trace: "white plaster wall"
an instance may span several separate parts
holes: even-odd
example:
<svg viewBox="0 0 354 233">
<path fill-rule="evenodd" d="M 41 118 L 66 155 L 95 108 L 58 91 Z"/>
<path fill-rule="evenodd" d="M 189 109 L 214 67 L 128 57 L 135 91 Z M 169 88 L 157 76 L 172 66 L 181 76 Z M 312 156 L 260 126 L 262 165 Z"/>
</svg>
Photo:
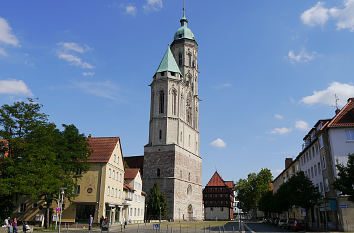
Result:
<svg viewBox="0 0 354 233">
<path fill-rule="evenodd" d="M 145 203 L 145 198 L 146 197 L 141 194 L 142 190 L 142 179 L 139 171 L 136 177 L 128 182 L 129 185 L 135 189 L 135 190 L 132 194 L 132 198 L 131 205 L 127 208 L 131 209 L 129 211 L 128 222 L 131 223 L 140 223 L 144 221 Z"/>
<path fill-rule="evenodd" d="M 334 165 L 338 162 L 346 164 L 348 157 L 346 156 L 350 153 L 354 153 L 354 141 L 347 141 L 346 137 L 346 133 L 345 130 L 348 129 L 354 129 L 354 128 L 333 128 L 329 129 L 329 135 L 331 151 L 331 157 L 332 155 L 334 174 L 338 175 L 337 174 L 337 171 Z"/>
</svg>

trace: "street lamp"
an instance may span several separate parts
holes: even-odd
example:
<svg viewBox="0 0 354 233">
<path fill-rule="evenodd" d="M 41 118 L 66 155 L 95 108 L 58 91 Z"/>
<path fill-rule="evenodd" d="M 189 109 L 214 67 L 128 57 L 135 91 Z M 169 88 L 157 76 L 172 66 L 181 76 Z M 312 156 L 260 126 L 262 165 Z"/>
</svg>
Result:
<svg viewBox="0 0 354 233">
<path fill-rule="evenodd" d="M 60 211 L 59 224 L 58 233 L 60 233 L 61 225 L 62 214 L 63 210 L 62 209 L 64 196 L 65 192 L 65 188 L 61 188 L 61 196 Z"/>
<path fill-rule="evenodd" d="M 159 222 L 159 233 L 161 229 L 161 206 L 159 206 L 160 213 Z"/>
</svg>

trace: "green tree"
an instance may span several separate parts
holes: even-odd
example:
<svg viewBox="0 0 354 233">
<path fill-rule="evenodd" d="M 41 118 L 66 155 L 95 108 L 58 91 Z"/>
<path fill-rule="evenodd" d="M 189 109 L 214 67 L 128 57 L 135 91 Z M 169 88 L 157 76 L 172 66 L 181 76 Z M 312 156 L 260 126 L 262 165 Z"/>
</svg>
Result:
<svg viewBox="0 0 354 233">
<path fill-rule="evenodd" d="M 167 213 L 167 204 L 166 200 L 164 196 L 160 191 L 157 183 L 154 183 L 153 187 L 151 189 L 149 194 L 148 195 L 147 214 L 147 219 L 159 219 L 161 214 L 161 218 L 165 218 Z"/>
<path fill-rule="evenodd" d="M 28 103 L 22 102 L 17 102 L 12 105 L 3 105 L 0 109 L 0 137 L 4 139 L 9 143 L 5 147 L 3 144 L 0 148 L 8 150 L 10 156 L 1 158 L 0 163 L 0 198 L 6 197 L 8 202 L 16 201 L 21 196 L 25 196 L 35 201 L 43 199 L 47 202 L 46 226 L 49 225 L 49 217 L 50 206 L 54 199 L 58 198 L 59 188 L 65 188 L 66 198 L 72 199 L 76 194 L 77 180 L 82 177 L 82 173 L 88 170 L 87 158 L 91 153 L 88 142 L 84 135 L 79 133 L 79 130 L 73 125 L 62 125 L 63 130 L 59 130 L 54 123 L 48 122 L 47 115 L 41 112 L 41 105 L 29 99 Z"/>
<path fill-rule="evenodd" d="M 248 211 L 257 207 L 262 196 L 262 195 L 270 190 L 270 184 L 272 180 L 272 175 L 269 169 L 262 169 L 258 174 L 254 173 L 249 173 L 247 179 L 240 179 L 236 184 L 235 189 L 237 192 L 237 196 L 238 200 L 242 202 L 244 211 Z"/>
<path fill-rule="evenodd" d="M 268 216 L 269 216 L 271 212 L 274 212 L 274 198 L 273 191 L 268 191 L 263 194 L 259 201 L 259 209 L 265 213 L 267 217 Z"/>
<path fill-rule="evenodd" d="M 334 183 L 334 187 L 345 195 L 349 195 L 348 199 L 353 202 L 354 202 L 354 153 L 348 155 L 348 159 L 347 164 L 346 166 L 340 163 L 336 165 L 337 168 L 339 172 L 338 173 L 338 177 L 335 181 Z"/>
</svg>

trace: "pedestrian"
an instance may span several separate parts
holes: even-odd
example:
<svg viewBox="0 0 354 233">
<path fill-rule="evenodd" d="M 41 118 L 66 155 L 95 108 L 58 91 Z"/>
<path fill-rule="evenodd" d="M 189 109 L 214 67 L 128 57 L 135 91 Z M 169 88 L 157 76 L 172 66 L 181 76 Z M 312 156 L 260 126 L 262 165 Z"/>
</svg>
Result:
<svg viewBox="0 0 354 233">
<path fill-rule="evenodd" d="M 8 233 L 12 233 L 11 219 L 9 216 L 6 220 L 5 218 L 4 224 L 8 229 Z"/>
<path fill-rule="evenodd" d="M 18 231 L 18 227 L 17 218 L 15 217 L 12 222 L 11 224 L 13 228 L 13 233 L 17 233 Z"/>
<path fill-rule="evenodd" d="M 93 220 L 93 216 L 91 215 L 90 214 L 89 221 L 89 231 L 93 230 L 92 229 Z"/>
<path fill-rule="evenodd" d="M 104 221 L 104 217 L 102 216 L 101 215 L 100 222 L 100 227 L 102 230 L 102 225 Z"/>
<path fill-rule="evenodd" d="M 26 225 L 27 225 L 26 221 L 23 221 L 23 233 L 26 233 L 27 230 Z"/>
</svg>

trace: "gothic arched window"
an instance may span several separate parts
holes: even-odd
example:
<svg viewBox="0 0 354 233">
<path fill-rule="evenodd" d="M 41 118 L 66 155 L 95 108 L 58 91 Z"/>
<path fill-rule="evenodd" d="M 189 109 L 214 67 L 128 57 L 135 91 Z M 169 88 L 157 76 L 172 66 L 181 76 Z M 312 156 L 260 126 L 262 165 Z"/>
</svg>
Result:
<svg viewBox="0 0 354 233">
<path fill-rule="evenodd" d="M 159 138 L 161 141 L 162 137 L 162 130 L 159 130 Z"/>
<path fill-rule="evenodd" d="M 192 65 L 192 56 L 190 52 L 188 55 L 188 62 L 190 68 Z"/>
<path fill-rule="evenodd" d="M 190 172 L 188 175 L 188 181 L 190 181 Z"/>
<path fill-rule="evenodd" d="M 160 177 L 160 170 L 161 169 L 157 168 L 157 177 Z"/>
<path fill-rule="evenodd" d="M 192 187 L 190 184 L 187 189 L 187 195 L 191 195 L 192 193 Z"/>
<path fill-rule="evenodd" d="M 177 114 L 177 94 L 176 90 L 172 90 L 172 114 L 175 115 Z"/>
<path fill-rule="evenodd" d="M 179 66 L 181 66 L 183 62 L 182 61 L 182 53 L 179 53 L 178 56 Z"/>
<path fill-rule="evenodd" d="M 159 113 L 164 113 L 164 91 L 160 91 L 159 102 Z"/>
</svg>

